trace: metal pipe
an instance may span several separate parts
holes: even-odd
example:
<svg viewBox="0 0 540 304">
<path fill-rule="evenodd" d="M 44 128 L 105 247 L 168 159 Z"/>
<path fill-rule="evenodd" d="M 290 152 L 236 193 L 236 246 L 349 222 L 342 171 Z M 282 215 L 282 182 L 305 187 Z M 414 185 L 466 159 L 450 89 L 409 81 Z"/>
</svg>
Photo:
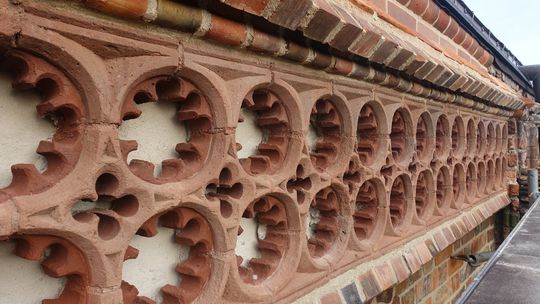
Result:
<svg viewBox="0 0 540 304">
<path fill-rule="evenodd" d="M 527 66 L 519 66 L 518 68 L 527 78 L 529 80 L 533 82 L 533 88 L 535 96 L 536 101 L 540 103 L 540 65 L 529 65 Z"/>
<path fill-rule="evenodd" d="M 532 169 L 528 169 L 528 195 L 529 201 L 531 204 L 535 201 L 538 196 L 539 189 L 538 184 L 538 169 L 534 168 Z"/>
<path fill-rule="evenodd" d="M 492 252 L 482 252 L 474 254 L 464 255 L 452 256 L 451 258 L 453 259 L 462 260 L 466 262 L 472 267 L 477 267 L 487 261 L 493 256 L 495 252 L 491 251 Z"/>
</svg>

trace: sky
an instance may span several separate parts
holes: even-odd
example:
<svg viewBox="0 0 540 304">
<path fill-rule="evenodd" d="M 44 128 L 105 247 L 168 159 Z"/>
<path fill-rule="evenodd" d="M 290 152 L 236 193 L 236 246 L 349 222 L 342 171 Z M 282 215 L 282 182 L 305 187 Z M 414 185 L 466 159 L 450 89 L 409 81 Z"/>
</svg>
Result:
<svg viewBox="0 0 540 304">
<path fill-rule="evenodd" d="M 536 64 L 540 64 L 540 0 L 463 0 L 467 5 L 490 31 L 525 65 Z"/>
</svg>

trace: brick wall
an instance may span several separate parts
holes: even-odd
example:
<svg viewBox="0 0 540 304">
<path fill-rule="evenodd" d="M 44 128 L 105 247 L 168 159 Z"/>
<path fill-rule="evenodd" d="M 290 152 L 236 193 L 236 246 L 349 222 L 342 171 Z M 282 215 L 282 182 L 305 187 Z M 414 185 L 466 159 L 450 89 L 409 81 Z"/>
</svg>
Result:
<svg viewBox="0 0 540 304">
<path fill-rule="evenodd" d="M 417 303 L 428 304 L 435 303 L 439 304 L 446 303 L 451 303 L 455 301 L 478 273 L 482 267 L 471 267 L 465 262 L 460 260 L 452 259 L 451 256 L 476 253 L 488 251 L 492 251 L 496 249 L 495 233 L 495 216 L 492 216 L 462 238 L 446 248 L 441 252 L 431 261 L 424 266 L 407 280 L 385 291 L 371 301 L 365 303 L 393 303 L 406 304 Z"/>
</svg>

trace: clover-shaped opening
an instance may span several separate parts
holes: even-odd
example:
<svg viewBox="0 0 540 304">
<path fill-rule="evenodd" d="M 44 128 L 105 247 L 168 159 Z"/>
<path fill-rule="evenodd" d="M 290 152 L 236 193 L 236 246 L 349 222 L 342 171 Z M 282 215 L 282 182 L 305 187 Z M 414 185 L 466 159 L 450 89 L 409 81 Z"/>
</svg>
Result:
<svg viewBox="0 0 540 304">
<path fill-rule="evenodd" d="M 465 197 L 466 182 L 465 173 L 462 165 L 457 163 L 454 167 L 452 179 L 452 184 L 453 198 L 456 204 L 458 205 L 462 203 Z"/>
<path fill-rule="evenodd" d="M 403 108 L 399 108 L 394 114 L 392 120 L 391 131 L 390 135 L 392 155 L 395 161 L 399 163 L 406 159 L 409 155 L 413 148 L 409 145 L 411 128 L 410 123 L 410 118 L 407 111 Z"/>
<path fill-rule="evenodd" d="M 375 230 L 379 216 L 379 207 L 381 204 L 383 199 L 377 185 L 377 181 L 373 180 L 368 180 L 361 185 L 355 201 L 355 209 L 353 214 L 354 222 L 354 229 L 357 240 L 361 240 L 369 239 L 373 234 Z"/>
<path fill-rule="evenodd" d="M 359 158 L 357 158 L 353 157 L 349 162 L 349 164 L 343 176 L 343 180 L 346 185 L 347 185 L 348 189 L 350 195 L 352 195 L 357 188 L 360 182 L 361 178 L 360 167 L 360 163 Z"/>
<path fill-rule="evenodd" d="M 212 263 L 213 237 L 211 228 L 207 220 L 197 212 L 191 209 L 181 207 L 156 215 L 144 223 L 133 238 L 129 247 L 125 254 L 125 261 L 123 267 L 123 278 L 122 287 L 124 303 L 154 303 L 162 301 L 164 303 L 190 303 L 202 293 L 211 275 Z"/>
<path fill-rule="evenodd" d="M 428 134 L 430 133 L 429 127 L 431 119 L 428 113 L 423 113 L 419 118 L 417 123 L 416 132 L 416 150 L 418 159 L 422 160 L 426 160 L 429 156 L 429 139 L 432 135 Z"/>
<path fill-rule="evenodd" d="M 451 136 L 451 144 L 452 152 L 454 157 L 461 157 L 466 146 L 466 138 L 464 124 L 463 120 L 460 116 L 456 116 L 452 127 Z"/>
<path fill-rule="evenodd" d="M 310 191 L 313 185 L 310 177 L 306 175 L 303 165 L 298 165 L 296 171 L 296 176 L 294 179 L 290 179 L 287 183 L 287 189 L 290 194 L 296 191 L 296 200 L 299 204 L 303 204 L 305 201 L 307 192 Z"/>
<path fill-rule="evenodd" d="M 496 181 L 495 164 L 492 159 L 487 161 L 486 180 L 486 192 L 489 194 L 492 189 L 493 191 L 496 187 L 497 183 Z"/>
<path fill-rule="evenodd" d="M 466 143 L 467 151 L 469 156 L 473 156 L 476 151 L 476 144 L 477 146 L 476 139 L 476 128 L 473 120 L 469 119 L 467 124 Z"/>
<path fill-rule="evenodd" d="M 381 152 L 381 148 L 383 147 L 381 135 L 381 123 L 373 106 L 369 103 L 364 105 L 360 111 L 357 127 L 357 152 L 360 159 L 361 163 L 367 166 L 371 165 L 378 156 L 377 154 Z"/>
<path fill-rule="evenodd" d="M 284 104 L 273 92 L 265 89 L 257 89 L 252 91 L 244 98 L 239 119 L 239 125 L 235 133 L 237 154 L 244 169 L 251 174 L 270 174 L 275 172 L 280 168 L 286 157 L 289 143 L 290 131 L 290 124 L 288 114 Z"/>
<path fill-rule="evenodd" d="M 390 193 L 390 202 L 389 206 L 391 225 L 396 229 L 401 228 L 404 222 L 407 215 L 409 200 L 411 196 L 410 189 L 410 182 L 405 175 L 399 175 L 393 182 Z"/>
<path fill-rule="evenodd" d="M 496 128 L 496 142 L 495 153 L 499 153 L 502 152 L 503 147 L 503 142 L 501 125 L 497 123 Z"/>
<path fill-rule="evenodd" d="M 419 173 L 416 183 L 415 194 L 415 205 L 416 213 L 418 217 L 424 219 L 430 216 L 426 211 L 428 209 L 428 205 L 432 199 L 433 187 L 433 177 L 430 171 L 425 170 Z"/>
<path fill-rule="evenodd" d="M 486 186 L 486 170 L 484 162 L 479 162 L 477 166 L 477 195 L 480 197 L 484 195 L 485 194 Z"/>
<path fill-rule="evenodd" d="M 477 128 L 476 141 L 476 155 L 479 157 L 483 157 L 486 151 L 486 132 L 485 127 L 483 121 L 479 121 Z"/>
<path fill-rule="evenodd" d="M 308 214 L 306 214 L 306 235 L 308 239 L 308 248 L 310 255 L 314 258 L 320 258 L 330 251 L 339 236 L 339 218 L 341 213 L 340 202 L 340 198 L 337 192 L 330 186 L 318 191 L 311 203 Z"/>
<path fill-rule="evenodd" d="M 467 196 L 470 200 L 474 198 L 476 194 L 477 186 L 477 180 L 476 169 L 473 163 L 471 162 L 470 162 L 467 167 L 466 178 L 466 184 Z"/>
<path fill-rule="evenodd" d="M 213 129 L 213 115 L 210 104 L 202 93 L 190 82 L 182 78 L 161 76 L 144 81 L 135 87 L 124 104 L 122 111 L 123 122 L 119 129 L 119 134 L 122 139 L 127 139 L 121 141 L 122 150 L 132 172 L 141 178 L 148 181 L 158 183 L 177 181 L 194 174 L 202 168 L 208 156 L 214 134 Z"/>
<path fill-rule="evenodd" d="M 440 210 L 445 209 L 449 207 L 452 191 L 454 191 L 452 187 L 449 170 L 446 166 L 442 166 L 439 170 L 437 174 L 436 187 L 436 198 L 437 206 Z"/>
<path fill-rule="evenodd" d="M 285 206 L 280 200 L 270 194 L 257 199 L 247 207 L 242 216 L 238 232 L 238 236 L 235 249 L 239 273 L 244 282 L 250 284 L 258 284 L 264 281 L 272 275 L 276 270 L 285 254 L 286 248 L 289 240 L 287 218 Z"/>
<path fill-rule="evenodd" d="M 334 164 L 341 150 L 343 143 L 343 120 L 332 100 L 327 99 L 318 99 L 311 110 L 309 129 L 307 140 L 311 160 L 315 168 L 322 170 L 326 169 Z"/>
<path fill-rule="evenodd" d="M 496 134 L 495 128 L 492 122 L 489 122 L 487 127 L 486 150 L 487 153 L 490 154 L 494 152 L 495 152 L 496 144 L 497 139 Z"/>
<path fill-rule="evenodd" d="M 450 128 L 448 120 L 445 115 L 441 115 L 438 119 L 436 125 L 436 129 L 435 148 L 436 158 L 443 158 L 448 155 L 450 148 Z"/>
<path fill-rule="evenodd" d="M 109 173 L 103 173 L 96 181 L 95 189 L 98 195 L 96 199 L 92 200 L 84 198 L 73 204 L 71 211 L 73 217 L 76 221 L 96 227 L 97 233 L 100 238 L 104 240 L 109 240 L 117 236 L 121 228 L 119 221 L 119 217 L 130 217 L 136 214 L 139 209 L 139 202 L 136 196 L 130 194 L 119 196 L 113 193 L 117 192 L 118 185 L 118 181 L 116 177 Z"/>
</svg>

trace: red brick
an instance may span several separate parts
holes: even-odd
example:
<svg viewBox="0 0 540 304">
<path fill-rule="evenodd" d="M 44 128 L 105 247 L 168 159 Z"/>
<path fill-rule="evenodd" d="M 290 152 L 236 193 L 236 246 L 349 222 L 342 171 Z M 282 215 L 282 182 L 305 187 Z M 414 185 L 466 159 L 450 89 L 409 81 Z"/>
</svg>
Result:
<svg viewBox="0 0 540 304">
<path fill-rule="evenodd" d="M 435 256 L 434 261 L 436 266 L 440 265 L 442 263 L 447 260 L 451 256 L 452 252 L 452 247 L 449 246 L 438 254 L 438 255 Z"/>
<path fill-rule="evenodd" d="M 381 290 L 385 290 L 390 287 L 397 283 L 397 281 L 394 273 L 391 266 L 387 263 L 384 263 L 374 268 L 374 272 L 376 276 L 377 281 Z"/>
<path fill-rule="evenodd" d="M 425 243 L 422 242 L 415 246 L 415 248 L 422 264 L 425 264 L 429 262 L 432 258 L 433 257 L 430 252 Z"/>
<path fill-rule="evenodd" d="M 467 263 L 462 260 L 452 259 L 449 259 L 448 262 L 448 276 L 450 276 L 457 272 L 457 271 Z"/>
<path fill-rule="evenodd" d="M 296 30 L 300 23 L 307 13 L 309 9 L 313 6 L 312 0 L 281 0 L 278 5 L 276 9 L 268 19 L 270 21 L 277 24 L 285 27 L 292 30 Z"/>
<path fill-rule="evenodd" d="M 394 18 L 405 26 L 409 28 L 409 29 L 416 30 L 416 23 L 417 23 L 416 19 L 413 15 L 409 13 L 409 11 L 402 6 L 389 1 L 388 6 L 388 13 Z M 423 0 L 424 1 L 428 2 L 426 1 L 428 0 Z"/>
<path fill-rule="evenodd" d="M 441 250 L 445 248 L 449 245 L 449 243 L 448 241 L 440 231 L 437 231 L 433 236 L 436 243 L 439 249 Z"/>
<path fill-rule="evenodd" d="M 358 280 L 363 291 L 367 298 L 369 299 L 374 297 L 382 291 L 377 283 L 375 276 L 372 271 L 367 271 L 369 272 L 365 273 L 358 278 Z"/>
<path fill-rule="evenodd" d="M 405 260 L 406 261 L 410 271 L 413 273 L 417 272 L 420 268 L 421 266 L 421 262 L 418 257 L 416 253 L 416 251 L 409 251 L 405 253 L 404 252 L 403 256 Z"/>
<path fill-rule="evenodd" d="M 435 29 L 428 25 L 419 22 L 417 25 L 417 32 L 420 38 L 421 38 L 426 41 L 431 41 L 438 45 L 439 43 L 439 34 Z"/>
<path fill-rule="evenodd" d="M 307 37 L 324 43 L 328 41 L 334 37 L 329 37 L 329 35 L 340 23 L 340 18 L 336 16 L 337 14 L 329 4 L 324 1 L 319 0 L 315 2 L 319 8 L 318 9 L 309 23 L 307 27 L 304 31 L 304 35 Z"/>
<path fill-rule="evenodd" d="M 214 15 L 212 17 L 211 26 L 210 30 L 206 33 L 205 37 L 228 45 L 237 46 L 241 45 L 245 41 L 247 37 L 247 29 L 246 25 L 242 24 Z"/>
<path fill-rule="evenodd" d="M 447 13 L 442 10 L 439 10 L 439 12 L 437 20 L 434 24 L 434 25 L 440 32 L 444 32 L 448 26 L 450 21 L 449 22 L 450 18 Z"/>
<path fill-rule="evenodd" d="M 320 304 L 335 304 L 342 303 L 341 299 L 337 291 L 335 291 L 328 294 L 327 294 L 320 299 Z"/>
<path fill-rule="evenodd" d="M 393 258 L 390 262 L 395 273 L 397 278 L 398 282 L 401 282 L 407 279 L 411 272 L 410 271 L 407 266 L 405 261 L 404 260 L 400 255 L 399 257 Z"/>
<path fill-rule="evenodd" d="M 408 5 L 408 8 L 416 14 L 420 16 L 422 16 L 426 10 L 430 1 L 431 0 L 411 0 Z"/>
<path fill-rule="evenodd" d="M 241 10 L 260 16 L 262 12 L 266 6 L 269 1 L 270 0 L 252 0 L 248 1 L 244 0 L 220 0 L 223 2 L 228 5 L 232 6 L 240 10 Z"/>
</svg>

